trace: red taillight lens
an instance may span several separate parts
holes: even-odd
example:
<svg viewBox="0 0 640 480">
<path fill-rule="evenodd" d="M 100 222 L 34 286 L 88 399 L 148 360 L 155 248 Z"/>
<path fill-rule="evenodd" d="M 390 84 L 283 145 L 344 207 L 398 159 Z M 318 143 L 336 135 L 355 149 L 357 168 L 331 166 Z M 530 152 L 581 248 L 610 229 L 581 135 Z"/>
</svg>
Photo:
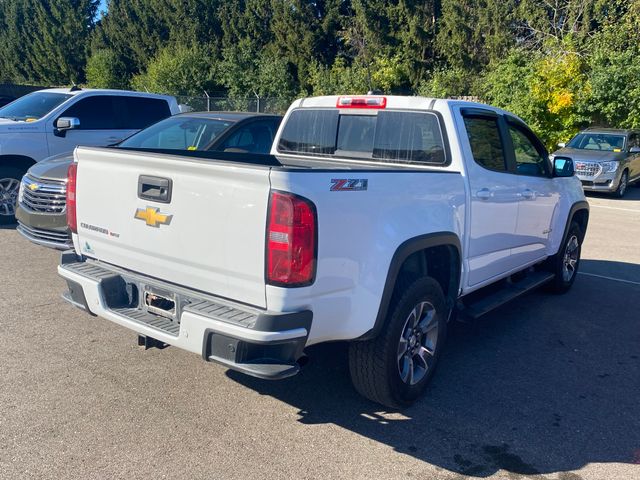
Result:
<svg viewBox="0 0 640 480">
<path fill-rule="evenodd" d="M 350 97 L 339 97 L 336 104 L 337 108 L 359 108 L 382 109 L 386 108 L 387 98 L 385 97 L 373 97 L 369 96 L 365 97 Z"/>
<path fill-rule="evenodd" d="M 315 208 L 312 202 L 299 196 L 284 192 L 272 191 L 270 196 L 269 211 L 266 239 L 267 282 L 272 285 L 289 286 L 303 286 L 312 283 L 315 275 L 316 260 L 317 220 Z"/>
<path fill-rule="evenodd" d="M 77 167 L 77 163 L 73 163 L 69 166 L 67 174 L 66 197 L 67 225 L 73 233 L 77 233 L 76 197 L 76 185 Z"/>
</svg>

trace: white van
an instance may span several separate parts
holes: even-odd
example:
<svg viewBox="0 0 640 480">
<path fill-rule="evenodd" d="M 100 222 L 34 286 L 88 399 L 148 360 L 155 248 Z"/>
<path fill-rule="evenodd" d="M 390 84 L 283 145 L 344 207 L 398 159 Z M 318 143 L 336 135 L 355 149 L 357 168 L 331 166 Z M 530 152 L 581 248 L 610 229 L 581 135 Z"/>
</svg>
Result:
<svg viewBox="0 0 640 480">
<path fill-rule="evenodd" d="M 96 146 L 105 146 L 116 143 L 145 127 L 179 112 L 179 108 L 176 99 L 170 96 L 119 90 L 85 89 L 74 87 L 70 89 L 63 88 L 49 89 L 34 92 L 18 99 L 0 109 L 0 224 L 13 223 L 16 203 L 21 178 L 32 165 L 48 157 L 71 152 L 77 145 Z"/>
</svg>

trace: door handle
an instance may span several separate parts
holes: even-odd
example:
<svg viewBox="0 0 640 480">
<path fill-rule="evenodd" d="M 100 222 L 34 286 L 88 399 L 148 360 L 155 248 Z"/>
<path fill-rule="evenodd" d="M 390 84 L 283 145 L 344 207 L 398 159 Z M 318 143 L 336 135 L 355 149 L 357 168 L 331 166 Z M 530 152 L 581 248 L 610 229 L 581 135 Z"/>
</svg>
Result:
<svg viewBox="0 0 640 480">
<path fill-rule="evenodd" d="M 120 142 L 123 139 L 119 137 L 109 137 L 108 139 L 107 137 L 107 142 L 114 143 Z"/>
<path fill-rule="evenodd" d="M 490 199 L 493 195 L 490 189 L 486 188 L 483 188 L 476 192 L 476 196 L 481 199 L 485 200 Z"/>
<path fill-rule="evenodd" d="M 524 198 L 527 199 L 531 199 L 535 197 L 535 192 L 529 189 L 525 189 L 520 195 Z"/>
<path fill-rule="evenodd" d="M 172 194 L 172 180 L 166 178 L 143 175 L 140 175 L 138 182 L 138 198 L 145 200 L 149 200 L 162 203 L 170 203 Z"/>
</svg>

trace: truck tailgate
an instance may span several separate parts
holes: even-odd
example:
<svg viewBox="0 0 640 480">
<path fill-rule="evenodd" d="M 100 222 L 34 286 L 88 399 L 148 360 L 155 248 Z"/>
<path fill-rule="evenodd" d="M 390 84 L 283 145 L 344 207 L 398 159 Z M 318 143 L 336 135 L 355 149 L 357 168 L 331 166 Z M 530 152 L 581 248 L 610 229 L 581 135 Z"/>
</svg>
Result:
<svg viewBox="0 0 640 480">
<path fill-rule="evenodd" d="M 77 247 L 82 254 L 146 275 L 162 279 L 178 285 L 261 307 L 266 307 L 264 268 L 266 220 L 270 185 L 268 167 L 192 159 L 187 157 L 113 149 L 78 147 L 74 156 L 78 163 L 77 182 L 77 214 L 78 228 Z M 157 196 L 161 188 L 153 185 L 170 183 L 170 198 L 162 202 Z M 146 193 L 155 199 L 143 198 Z"/>
</svg>

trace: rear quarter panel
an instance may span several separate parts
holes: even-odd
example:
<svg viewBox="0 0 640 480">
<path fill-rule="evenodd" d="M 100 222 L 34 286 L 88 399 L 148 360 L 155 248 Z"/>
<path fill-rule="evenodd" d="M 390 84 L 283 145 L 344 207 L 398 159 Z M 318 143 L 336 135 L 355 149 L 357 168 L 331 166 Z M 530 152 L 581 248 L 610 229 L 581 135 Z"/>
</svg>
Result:
<svg viewBox="0 0 640 480">
<path fill-rule="evenodd" d="M 450 231 L 461 237 L 465 214 L 465 190 L 463 178 L 460 173 L 397 168 L 391 171 L 363 170 L 327 171 L 290 171 L 272 170 L 271 175 L 271 188 L 295 193 L 309 199 L 316 205 L 318 218 L 318 262 L 315 282 L 309 287 L 291 289 L 267 286 L 267 309 L 277 311 L 292 311 L 309 308 L 314 314 L 308 345 L 325 341 L 357 338 L 372 328 L 376 318 L 392 257 L 399 246 L 408 239 L 433 232 Z M 367 179 L 367 191 L 330 191 L 334 179 Z"/>
</svg>

